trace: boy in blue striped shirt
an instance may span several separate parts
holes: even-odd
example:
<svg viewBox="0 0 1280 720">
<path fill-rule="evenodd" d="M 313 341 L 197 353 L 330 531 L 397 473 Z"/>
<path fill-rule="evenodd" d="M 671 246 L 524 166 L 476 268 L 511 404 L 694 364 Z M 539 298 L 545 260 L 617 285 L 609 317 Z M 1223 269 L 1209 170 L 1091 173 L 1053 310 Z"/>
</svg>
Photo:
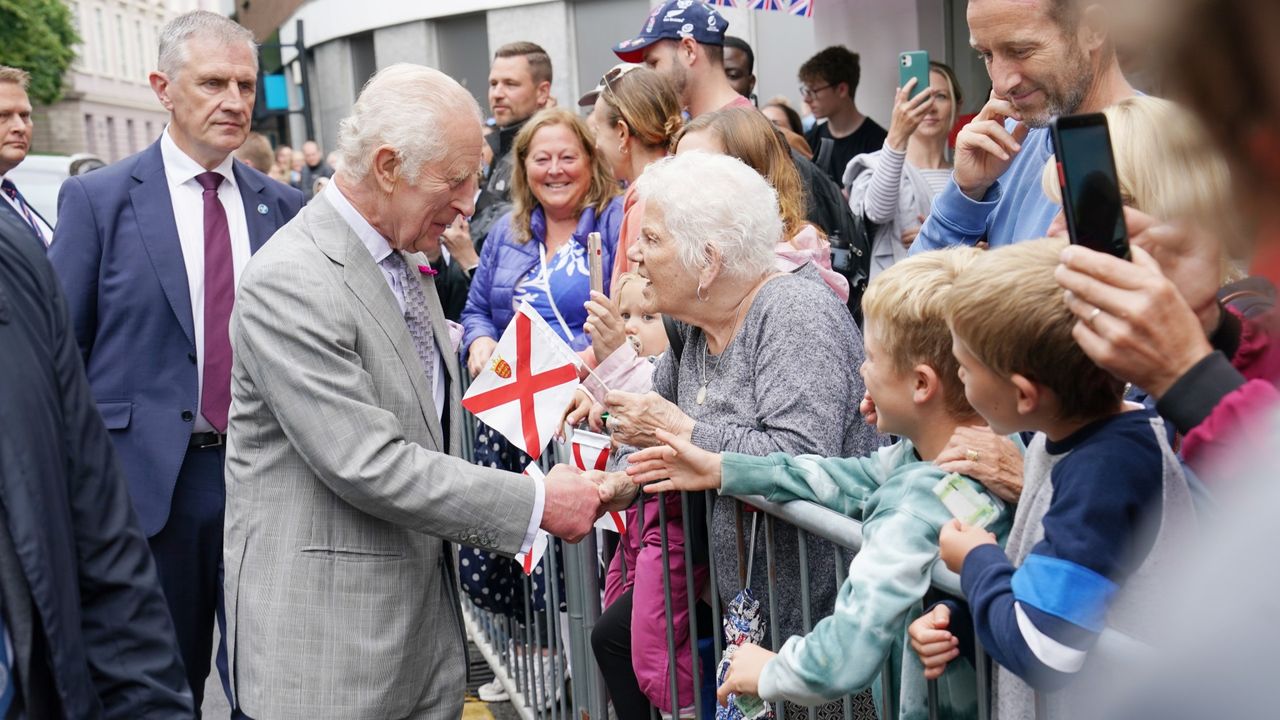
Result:
<svg viewBox="0 0 1280 720">
<path fill-rule="evenodd" d="M 943 527 L 939 540 L 942 560 L 960 575 L 977 638 L 999 666 L 994 688 L 995 718 L 1033 718 L 1038 692 L 1049 717 L 1071 717 L 1069 694 L 1056 692 L 1072 683 L 1084 666 L 1097 636 L 1106 625 L 1141 639 L 1156 636 L 1146 617 L 1160 597 L 1157 579 L 1161 565 L 1177 563 L 1196 527 L 1188 486 L 1159 417 L 1142 407 L 1123 403 L 1124 384 L 1094 364 L 1073 340 L 1076 320 L 1053 276 L 1066 241 L 1047 238 L 990 251 L 967 268 L 947 295 L 954 350 L 968 400 L 997 433 L 1036 431 L 1024 460 L 1024 490 L 1004 550 L 989 533 L 952 522 Z M 912 623 L 910 641 L 926 666 L 926 677 L 936 677 L 960 649 L 950 629 L 968 626 L 959 604 L 943 603 Z M 1096 311 L 1090 321 L 1096 332 L 1105 332 L 1109 316 Z"/>
</svg>

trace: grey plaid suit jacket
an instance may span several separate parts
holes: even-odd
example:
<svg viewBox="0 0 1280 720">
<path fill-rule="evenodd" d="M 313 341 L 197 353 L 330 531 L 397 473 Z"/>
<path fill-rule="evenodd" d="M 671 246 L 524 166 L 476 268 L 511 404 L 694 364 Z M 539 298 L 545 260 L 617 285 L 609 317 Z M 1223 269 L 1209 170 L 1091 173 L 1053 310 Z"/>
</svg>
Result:
<svg viewBox="0 0 1280 720">
<path fill-rule="evenodd" d="M 225 568 L 226 627 L 233 685 L 240 707 L 255 719 L 459 718 L 464 694 L 465 648 L 448 540 L 514 554 L 520 548 L 535 502 L 535 489 L 528 477 L 475 466 L 444 453 L 461 450 L 460 370 L 454 353 L 444 352 L 450 434 L 445 444 L 431 391 L 396 300 L 366 248 L 323 195 L 316 198 L 257 252 L 242 275 L 231 326 L 234 357 L 226 471 Z M 431 277 L 422 277 L 438 346 L 451 347 Z"/>
</svg>

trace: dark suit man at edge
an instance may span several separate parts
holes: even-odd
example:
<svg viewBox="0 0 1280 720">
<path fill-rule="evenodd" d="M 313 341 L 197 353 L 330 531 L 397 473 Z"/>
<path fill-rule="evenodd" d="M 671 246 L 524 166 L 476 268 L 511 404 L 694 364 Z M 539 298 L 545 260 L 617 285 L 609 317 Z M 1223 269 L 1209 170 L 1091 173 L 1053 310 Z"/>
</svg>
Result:
<svg viewBox="0 0 1280 720">
<path fill-rule="evenodd" d="M 0 404 L 0 632 L 1 718 L 104 718 L 169 720 L 194 717 L 194 708 L 153 559 L 130 502 L 112 445 L 92 400 L 59 284 L 28 226 L 6 215 L 0 215 L 0 368 L 4 368 Z"/>
<path fill-rule="evenodd" d="M 237 279 L 250 256 L 302 207 L 302 194 L 231 158 L 248 134 L 256 90 L 257 56 L 251 32 L 220 15 L 199 11 L 177 17 L 160 32 L 157 70 L 149 74 L 152 88 L 171 118 L 159 141 L 140 153 L 64 184 L 59 197 L 59 219 L 50 258 L 62 281 L 93 394 L 121 461 L 133 503 L 154 554 L 197 708 L 209 670 L 214 619 L 222 617 L 221 551 L 225 488 L 223 474 L 225 435 L 230 397 L 231 347 L 227 331 Z M 230 695 L 223 642 L 217 660 L 225 691 Z"/>
</svg>

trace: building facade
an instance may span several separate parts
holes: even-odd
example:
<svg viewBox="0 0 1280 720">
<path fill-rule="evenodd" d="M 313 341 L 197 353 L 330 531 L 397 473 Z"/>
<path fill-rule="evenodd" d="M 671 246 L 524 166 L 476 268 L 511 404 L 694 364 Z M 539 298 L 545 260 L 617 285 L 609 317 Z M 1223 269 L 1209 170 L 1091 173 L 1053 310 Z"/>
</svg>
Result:
<svg viewBox="0 0 1280 720">
<path fill-rule="evenodd" d="M 149 86 L 148 73 L 155 68 L 160 28 L 173 16 L 195 9 L 221 10 L 218 0 L 67 0 L 81 43 L 76 49 L 78 55 L 65 77 L 63 98 L 55 104 L 34 107 L 32 152 L 47 154 L 91 153 L 110 163 L 141 150 L 155 140 L 169 118 Z"/>
<path fill-rule="evenodd" d="M 602 73 L 618 61 L 611 51 L 612 44 L 636 35 L 655 0 L 451 0 L 439 2 L 320 0 L 281 0 L 273 4 L 251 3 L 236 16 L 263 40 L 278 28 L 280 42 L 293 43 L 298 20 L 303 22 L 315 140 L 328 150 L 334 146 L 338 121 L 347 115 L 362 85 L 378 69 L 397 62 L 413 62 L 439 68 L 469 88 L 487 113 L 487 73 L 493 49 L 516 40 L 536 41 L 550 53 L 554 69 L 553 94 L 561 105 L 573 106 L 580 94 L 593 87 Z M 782 12 L 719 8 L 729 22 L 729 33 L 749 41 L 756 53 L 757 96 L 763 101 L 782 94 L 799 108 L 796 72 L 802 62 L 822 47 L 842 43 L 862 56 L 862 81 L 857 98 L 860 108 L 887 126 L 898 78 L 897 57 L 901 51 L 926 49 L 932 57 L 956 64 L 967 99 L 984 98 L 987 80 L 984 69 L 969 48 L 964 16 L 967 0 L 816 0 L 813 18 L 794 17 Z M 296 146 L 307 139 L 299 116 L 290 121 L 290 142 Z M 286 51 L 281 58 L 294 69 L 287 75 L 296 82 L 299 77 L 296 52 Z M 300 95 L 294 91 L 293 108 L 300 108 Z M 281 11 L 293 5 L 292 15 Z"/>
</svg>

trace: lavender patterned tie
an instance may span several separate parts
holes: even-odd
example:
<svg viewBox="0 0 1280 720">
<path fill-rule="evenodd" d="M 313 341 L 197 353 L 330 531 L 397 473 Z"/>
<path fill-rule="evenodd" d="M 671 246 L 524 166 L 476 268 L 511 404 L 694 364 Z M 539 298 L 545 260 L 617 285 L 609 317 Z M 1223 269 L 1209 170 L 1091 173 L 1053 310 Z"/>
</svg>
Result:
<svg viewBox="0 0 1280 720">
<path fill-rule="evenodd" d="M 383 259 L 380 264 L 398 276 L 405 306 L 404 315 L 416 351 L 425 370 L 428 386 L 434 394 L 437 350 L 433 335 L 426 299 L 416 268 L 411 268 L 399 251 L 393 251 L 390 255 Z"/>
<path fill-rule="evenodd" d="M 233 307 L 235 288 L 233 260 L 228 222 L 225 210 L 218 197 L 218 189 L 224 179 L 218 172 L 205 172 L 195 178 L 203 189 L 204 267 L 204 371 L 201 395 L 201 413 L 218 433 L 226 432 L 229 410 L 232 351 L 229 339 L 229 321 Z"/>
</svg>

